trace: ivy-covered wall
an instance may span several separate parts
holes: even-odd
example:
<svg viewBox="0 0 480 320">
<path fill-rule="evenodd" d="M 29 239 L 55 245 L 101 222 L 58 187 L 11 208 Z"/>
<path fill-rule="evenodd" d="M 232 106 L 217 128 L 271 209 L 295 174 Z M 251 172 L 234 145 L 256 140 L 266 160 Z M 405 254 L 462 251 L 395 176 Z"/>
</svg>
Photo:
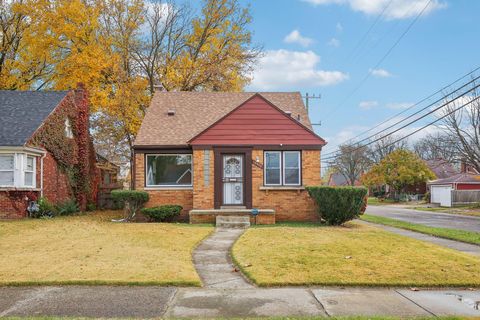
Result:
<svg viewBox="0 0 480 320">
<path fill-rule="evenodd" d="M 42 147 L 49 153 L 45 159 L 44 176 L 44 195 L 48 198 L 49 193 L 54 199 L 48 199 L 55 202 L 67 200 L 62 198 L 74 197 L 84 211 L 88 202 L 95 203 L 96 199 L 97 183 L 99 173 L 95 166 L 95 152 L 89 130 L 89 104 L 88 95 L 83 86 L 79 85 L 78 89 L 70 92 L 43 124 L 34 134 L 28 143 L 29 146 Z M 73 138 L 66 137 L 65 122 L 69 119 L 73 133 Z M 56 168 L 49 168 L 49 160 L 55 160 Z M 58 191 L 66 184 L 68 190 L 64 192 Z"/>
</svg>

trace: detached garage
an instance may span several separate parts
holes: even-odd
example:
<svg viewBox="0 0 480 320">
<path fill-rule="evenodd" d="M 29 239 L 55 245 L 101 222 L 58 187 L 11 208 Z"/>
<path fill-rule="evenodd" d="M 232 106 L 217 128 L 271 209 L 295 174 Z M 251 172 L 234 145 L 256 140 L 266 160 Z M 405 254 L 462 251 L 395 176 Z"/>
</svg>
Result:
<svg viewBox="0 0 480 320">
<path fill-rule="evenodd" d="M 430 188 L 431 198 L 431 203 L 435 203 L 441 206 L 450 207 L 457 205 L 469 204 L 473 203 L 480 202 L 480 175 L 466 173 L 462 173 L 444 179 L 440 179 L 429 182 L 428 184 Z"/>
</svg>

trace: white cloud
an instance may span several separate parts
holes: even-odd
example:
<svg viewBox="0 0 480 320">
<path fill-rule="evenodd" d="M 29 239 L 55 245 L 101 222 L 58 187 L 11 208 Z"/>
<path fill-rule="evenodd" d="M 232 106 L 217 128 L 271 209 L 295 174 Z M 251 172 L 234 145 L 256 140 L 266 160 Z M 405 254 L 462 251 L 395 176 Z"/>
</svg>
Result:
<svg viewBox="0 0 480 320">
<path fill-rule="evenodd" d="M 333 38 L 329 40 L 327 44 L 330 46 L 335 47 L 339 47 L 340 45 L 340 40 L 336 39 L 337 38 Z"/>
<path fill-rule="evenodd" d="M 387 19 L 404 19 L 416 16 L 422 11 L 427 4 L 429 0 L 302 0 L 315 5 L 325 5 L 332 4 L 349 5 L 352 10 L 369 15 L 376 15 L 381 14 L 385 9 L 384 16 Z M 444 8 L 448 5 L 442 0 L 432 0 L 422 15 L 426 15 L 436 10 Z"/>
<path fill-rule="evenodd" d="M 318 69 L 318 65 L 320 61 L 320 57 L 311 50 L 305 51 L 292 51 L 281 49 L 279 50 L 272 50 L 266 51 L 264 56 L 260 59 L 257 67 L 252 75 L 253 79 L 250 88 L 258 90 L 269 90 L 281 88 L 298 88 L 335 85 L 348 79 L 348 74 L 338 71 L 329 71 Z"/>
<path fill-rule="evenodd" d="M 374 77 L 383 78 L 391 77 L 393 75 L 390 72 L 384 69 L 370 69 L 369 71 Z"/>
<path fill-rule="evenodd" d="M 386 106 L 388 109 L 392 109 L 396 110 L 400 109 L 404 109 L 408 108 L 414 104 L 415 103 L 405 102 L 394 102 L 390 103 L 387 103 Z"/>
<path fill-rule="evenodd" d="M 343 26 L 339 21 L 336 25 L 336 31 L 339 33 L 343 31 Z"/>
<path fill-rule="evenodd" d="M 378 106 L 378 101 L 370 100 L 372 101 L 361 101 L 359 104 L 360 109 L 369 110 L 377 106 Z"/>
<path fill-rule="evenodd" d="M 313 43 L 313 39 L 306 37 L 302 36 L 298 30 L 293 30 L 293 31 L 286 36 L 285 35 L 284 42 L 289 43 L 297 43 L 304 47 L 307 47 Z"/>
</svg>

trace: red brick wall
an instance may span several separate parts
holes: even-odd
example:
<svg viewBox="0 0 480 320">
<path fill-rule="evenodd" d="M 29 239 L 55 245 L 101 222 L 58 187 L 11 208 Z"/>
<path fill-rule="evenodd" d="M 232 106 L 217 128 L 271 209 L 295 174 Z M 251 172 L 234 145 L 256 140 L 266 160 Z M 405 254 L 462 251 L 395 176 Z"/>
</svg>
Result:
<svg viewBox="0 0 480 320">
<path fill-rule="evenodd" d="M 306 190 L 259 190 L 263 185 L 263 176 L 264 170 L 256 166 L 252 166 L 252 187 L 253 207 L 264 209 L 275 209 L 275 221 L 317 221 L 318 219 L 314 202 L 310 197 Z M 320 185 L 321 181 L 320 172 L 320 150 L 302 150 L 302 178 L 303 186 L 307 186 Z M 263 150 L 253 150 L 252 156 L 253 160 L 258 158 L 263 166 Z"/>
<path fill-rule="evenodd" d="M 27 211 L 26 211 L 29 201 L 35 200 L 39 197 L 39 192 L 35 191 L 0 191 L 0 219 L 14 219 L 23 218 L 27 216 Z"/>
<path fill-rule="evenodd" d="M 44 180 L 43 189 L 43 196 L 53 203 L 62 202 L 69 199 L 73 197 L 71 189 L 69 185 L 68 178 L 65 173 L 61 171 L 52 155 L 48 152 L 43 161 L 43 176 Z M 36 185 L 39 187 L 41 185 Z"/>
<path fill-rule="evenodd" d="M 148 192 L 149 196 L 149 200 L 144 207 L 151 207 L 169 204 L 174 204 L 181 205 L 183 208 L 179 220 L 188 221 L 188 213 L 193 207 L 193 189 L 145 189 L 145 155 L 142 153 L 135 153 L 135 190 L 144 190 Z"/>
</svg>

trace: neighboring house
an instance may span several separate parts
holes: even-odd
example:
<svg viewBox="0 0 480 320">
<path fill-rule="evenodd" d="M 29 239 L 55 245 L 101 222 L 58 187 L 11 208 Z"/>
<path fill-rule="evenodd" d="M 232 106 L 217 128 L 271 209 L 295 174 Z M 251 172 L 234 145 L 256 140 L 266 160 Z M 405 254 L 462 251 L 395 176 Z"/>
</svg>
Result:
<svg viewBox="0 0 480 320">
<path fill-rule="evenodd" d="M 317 219 L 314 203 L 305 190 L 305 186 L 320 185 L 321 181 L 320 151 L 326 142 L 318 136 L 313 131 L 300 93 L 272 93 L 174 92 L 157 92 L 154 96 L 136 139 L 134 147 L 134 189 L 145 190 L 150 194 L 149 207 L 165 204 L 180 204 L 184 209 L 180 218 L 189 219 L 191 223 L 213 221 L 216 215 L 230 213 L 248 215 L 253 207 L 260 209 L 259 222 L 272 223 L 276 221 L 312 221 Z"/>
<path fill-rule="evenodd" d="M 95 183 L 96 179 L 95 156 L 89 133 L 88 110 L 88 99 L 85 91 L 81 88 L 71 91 L 0 91 L 0 218 L 18 218 L 27 216 L 26 209 L 30 200 L 34 201 L 43 196 L 55 204 L 73 198 L 77 200 L 81 208 L 84 210 L 88 201 L 94 201 L 96 190 Z M 83 190 L 89 190 L 88 194 Z"/>
<path fill-rule="evenodd" d="M 118 180 L 118 176 L 120 171 L 120 167 L 110 161 L 106 158 L 97 153 L 96 156 L 97 156 L 96 161 L 97 161 L 96 166 L 99 170 L 99 176 L 100 176 L 97 196 L 97 200 L 96 207 L 104 209 L 110 209 L 115 208 L 114 202 L 111 196 L 111 191 L 117 189 L 122 189 L 123 185 Z"/>
<path fill-rule="evenodd" d="M 341 173 L 335 172 L 331 174 L 328 181 L 328 186 L 349 186 L 351 185 L 347 180 Z M 356 180 L 354 184 L 354 186 L 362 186 L 361 182 L 357 180 Z"/>
<path fill-rule="evenodd" d="M 425 161 L 427 165 L 437 178 L 438 179 L 442 179 L 450 177 L 454 175 L 458 174 L 458 170 L 456 170 L 452 164 L 447 161 L 443 159 L 433 159 L 431 160 L 427 160 Z M 407 193 L 423 195 L 428 191 L 428 184 L 425 182 L 421 183 L 407 187 Z"/>
<path fill-rule="evenodd" d="M 433 180 L 428 183 L 430 188 L 431 196 L 431 203 L 437 203 L 443 206 L 450 207 L 456 204 L 476 203 L 480 202 L 480 175 L 464 172 L 442 179 Z"/>
</svg>

